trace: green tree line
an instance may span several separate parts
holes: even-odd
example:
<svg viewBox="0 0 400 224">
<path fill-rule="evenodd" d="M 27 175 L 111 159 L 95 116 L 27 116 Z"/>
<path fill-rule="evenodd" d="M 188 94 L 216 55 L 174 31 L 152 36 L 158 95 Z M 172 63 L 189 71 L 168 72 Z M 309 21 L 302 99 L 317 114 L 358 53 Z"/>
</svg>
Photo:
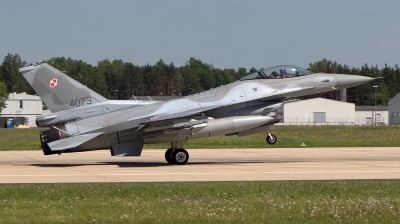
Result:
<svg viewBox="0 0 400 224">
<path fill-rule="evenodd" d="M 111 61 L 107 59 L 99 61 L 95 67 L 83 61 L 62 57 L 54 57 L 44 61 L 107 98 L 124 100 L 131 99 L 132 95 L 138 96 L 149 95 L 162 95 L 167 96 L 180 95 L 184 96 L 196 93 L 230 83 L 256 71 L 255 67 L 248 69 L 241 67 L 237 70 L 229 68 L 220 69 L 193 57 L 189 58 L 185 65 L 178 67 L 171 63 L 167 64 L 161 59 L 153 65 L 147 64 L 141 66 L 119 60 Z M 374 92 L 373 85 L 378 85 L 377 94 L 377 105 L 387 105 L 388 101 L 400 91 L 400 71 L 397 65 L 390 67 L 386 65 L 381 70 L 376 66 L 370 66 L 366 64 L 360 68 L 351 68 L 323 58 L 323 60 L 309 64 L 309 70 L 315 72 L 353 74 L 374 77 L 383 77 L 369 83 L 356 87 L 347 90 L 347 101 L 359 105 L 374 105 Z M 28 66 L 27 62 L 21 60 L 18 54 L 7 54 L 0 67 L 0 97 L 5 97 L 1 95 L 2 84 L 6 92 L 26 92 L 30 94 L 36 94 L 30 86 L 18 71 L 18 68 Z M 318 96 L 337 100 L 339 96 L 339 91 L 335 91 L 306 97 L 307 98 Z"/>
</svg>

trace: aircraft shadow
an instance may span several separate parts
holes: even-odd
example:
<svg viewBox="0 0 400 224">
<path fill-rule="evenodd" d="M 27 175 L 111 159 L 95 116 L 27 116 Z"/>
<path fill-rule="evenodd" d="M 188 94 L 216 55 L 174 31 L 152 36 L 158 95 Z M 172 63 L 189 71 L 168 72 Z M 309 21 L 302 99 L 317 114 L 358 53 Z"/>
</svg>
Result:
<svg viewBox="0 0 400 224">
<path fill-rule="evenodd" d="M 121 168 L 140 167 L 158 167 L 175 166 L 179 166 L 174 164 L 169 164 L 165 162 L 116 162 L 109 162 L 87 163 L 73 163 L 75 164 L 61 163 L 31 164 L 27 166 L 46 167 L 70 167 L 91 166 L 95 166 L 102 165 L 107 166 L 111 165 L 115 166 L 115 165 Z M 234 164 L 248 164 L 271 163 L 289 163 L 304 162 L 308 161 L 268 161 L 262 160 L 264 161 L 221 161 L 193 162 L 189 162 L 183 166 L 201 165 L 205 165 Z"/>
</svg>

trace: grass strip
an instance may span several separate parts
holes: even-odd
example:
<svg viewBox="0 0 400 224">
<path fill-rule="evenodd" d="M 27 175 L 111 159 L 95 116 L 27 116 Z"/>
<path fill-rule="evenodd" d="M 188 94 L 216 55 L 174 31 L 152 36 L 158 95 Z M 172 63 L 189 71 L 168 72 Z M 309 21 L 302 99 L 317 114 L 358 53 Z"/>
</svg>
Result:
<svg viewBox="0 0 400 224">
<path fill-rule="evenodd" d="M 266 143 L 265 139 L 266 135 L 261 133 L 243 137 L 231 136 L 219 136 L 188 141 L 185 145 L 186 149 L 195 148 L 298 148 L 303 142 L 309 147 L 396 147 L 400 146 L 400 126 L 273 126 L 271 132 L 277 135 L 278 141 L 275 145 L 271 146 Z M 39 132 L 47 130 L 42 128 L 33 128 L 31 129 L 0 129 L 0 151 L 15 150 L 40 150 Z M 166 149 L 170 147 L 169 143 L 161 144 L 146 144 L 144 148 L 155 148 Z"/>
<path fill-rule="evenodd" d="M 40 150 L 41 148 L 39 133 L 48 129 L 41 128 L 19 129 L 14 128 L 10 129 L 0 128 L 0 151 L 23 150 Z"/>
<path fill-rule="evenodd" d="M 310 223 L 398 223 L 400 208 L 400 181 L 347 181 L 319 182 L 311 181 L 309 182 L 222 182 L 200 183 L 153 183 L 131 184 L 65 184 L 4 186 L 0 187 L 0 223 L 134 223 Z"/>
<path fill-rule="evenodd" d="M 188 141 L 184 146 L 189 149 L 194 148 L 299 148 L 303 142 L 309 147 L 396 147 L 400 146 L 400 137 L 399 139 L 400 130 L 400 126 L 273 126 L 271 132 L 277 136 L 278 140 L 276 144 L 271 146 L 266 143 L 266 133 L 260 133 L 244 137 L 230 136 L 219 136 Z M 169 148 L 169 144 L 147 144 L 144 148 L 160 148 L 164 149 Z"/>
</svg>

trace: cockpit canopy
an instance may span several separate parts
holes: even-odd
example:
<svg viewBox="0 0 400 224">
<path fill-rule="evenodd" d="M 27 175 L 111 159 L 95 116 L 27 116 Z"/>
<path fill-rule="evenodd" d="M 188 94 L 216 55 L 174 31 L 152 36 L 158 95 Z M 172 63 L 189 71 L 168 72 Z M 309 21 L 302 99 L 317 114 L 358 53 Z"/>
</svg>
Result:
<svg viewBox="0 0 400 224">
<path fill-rule="evenodd" d="M 286 78 L 290 78 L 307 75 L 314 74 L 313 72 L 305 69 L 294 66 L 288 65 L 283 65 L 279 66 L 276 66 L 265 69 L 260 70 L 257 72 L 251 74 L 239 80 L 241 81 L 245 80 L 258 79 L 273 79 Z"/>
</svg>

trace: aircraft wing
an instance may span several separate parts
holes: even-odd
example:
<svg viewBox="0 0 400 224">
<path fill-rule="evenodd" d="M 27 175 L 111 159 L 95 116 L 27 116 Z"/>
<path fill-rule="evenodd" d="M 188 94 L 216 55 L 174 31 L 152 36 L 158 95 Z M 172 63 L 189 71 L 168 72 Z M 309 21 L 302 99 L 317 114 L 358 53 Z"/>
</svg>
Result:
<svg viewBox="0 0 400 224">
<path fill-rule="evenodd" d="M 76 147 L 100 135 L 104 133 L 105 132 L 100 132 L 102 133 L 97 133 L 85 134 L 62 139 L 48 143 L 47 144 L 53 152 L 54 151 L 60 151 Z"/>
<path fill-rule="evenodd" d="M 158 122 L 170 120 L 187 117 L 198 115 L 204 112 L 218 108 L 225 106 L 226 105 L 212 105 L 214 106 L 203 107 L 190 110 L 181 112 L 182 113 L 168 114 L 164 114 L 152 117 L 148 121 L 140 123 L 142 124 L 140 125 L 144 125 Z M 303 91 L 306 89 L 314 89 L 317 87 L 313 86 L 296 90 L 284 90 L 280 92 L 275 95 L 272 95 L 263 99 L 265 101 L 272 100 L 276 98 L 276 97 L 280 98 L 284 98 L 288 93 L 295 93 L 299 91 Z"/>
<path fill-rule="evenodd" d="M 143 122 L 141 123 L 142 125 L 154 123 L 164 121 L 180 118 L 188 117 L 201 114 L 203 112 L 218 108 L 223 106 L 225 105 L 215 105 L 213 106 L 203 107 L 190 110 L 179 113 L 171 114 L 164 114 L 153 117 L 148 120 L 150 121 Z"/>
</svg>

